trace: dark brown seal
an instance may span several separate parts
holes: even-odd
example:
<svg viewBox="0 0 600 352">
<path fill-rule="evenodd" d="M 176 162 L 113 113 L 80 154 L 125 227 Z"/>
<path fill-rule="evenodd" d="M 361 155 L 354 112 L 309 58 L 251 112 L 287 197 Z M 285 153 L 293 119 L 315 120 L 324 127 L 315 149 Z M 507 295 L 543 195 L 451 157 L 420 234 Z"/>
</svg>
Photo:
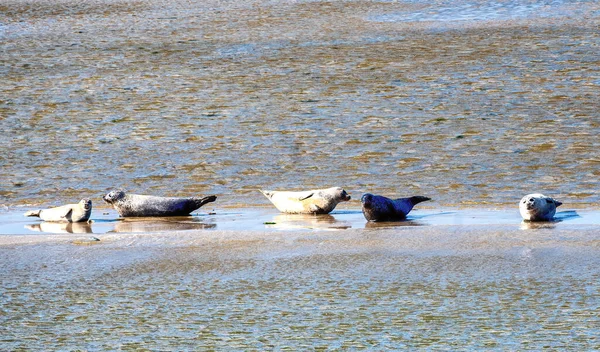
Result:
<svg viewBox="0 0 600 352">
<path fill-rule="evenodd" d="M 430 198 L 422 196 L 415 196 L 407 198 L 392 199 L 382 196 L 366 193 L 361 198 L 363 215 L 365 216 L 366 220 L 378 222 L 385 221 L 400 221 L 405 220 L 407 215 L 415 205 L 421 202 L 431 200 Z"/>
</svg>

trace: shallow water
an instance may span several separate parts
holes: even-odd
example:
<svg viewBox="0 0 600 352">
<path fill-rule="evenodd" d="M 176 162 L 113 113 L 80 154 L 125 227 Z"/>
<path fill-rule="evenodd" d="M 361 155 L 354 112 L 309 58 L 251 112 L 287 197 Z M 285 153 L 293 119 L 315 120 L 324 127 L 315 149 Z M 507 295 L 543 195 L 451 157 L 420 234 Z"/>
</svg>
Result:
<svg viewBox="0 0 600 352">
<path fill-rule="evenodd" d="M 10 0 L 0 10 L 1 65 L 0 72 L 0 203 L 58 205 L 91 196 L 98 207 L 102 195 L 115 186 L 137 193 L 164 195 L 218 194 L 221 205 L 248 206 L 268 204 L 255 189 L 308 189 L 341 185 L 357 200 L 364 191 L 392 196 L 429 195 L 439 205 L 488 204 L 513 204 L 530 191 L 549 193 L 564 202 L 585 206 L 599 203 L 598 170 L 600 66 L 598 57 L 600 5 L 593 1 L 568 1 L 336 2 L 229 2 L 91 1 L 67 2 Z"/>
<path fill-rule="evenodd" d="M 485 225 L 494 226 L 509 225 L 513 228 L 530 229 L 544 228 L 548 229 L 579 228 L 596 227 L 600 225 L 600 210 L 558 210 L 554 221 L 537 223 L 523 221 L 517 210 L 508 208 L 500 209 L 456 209 L 456 208 L 413 210 L 406 221 L 373 223 L 366 221 L 361 211 L 356 209 L 338 209 L 326 215 L 284 214 L 272 208 L 236 208 L 207 213 L 195 213 L 187 217 L 155 218 L 120 218 L 115 210 L 92 214 L 91 223 L 69 223 L 45 222 L 36 218 L 26 217 L 20 212 L 12 211 L 0 212 L 0 236 L 73 233 L 71 234 L 140 233 L 173 232 L 180 231 L 205 230 L 236 231 L 266 231 L 270 232 L 303 230 L 320 231 L 338 231 L 352 229 L 375 229 L 422 226 Z"/>
</svg>

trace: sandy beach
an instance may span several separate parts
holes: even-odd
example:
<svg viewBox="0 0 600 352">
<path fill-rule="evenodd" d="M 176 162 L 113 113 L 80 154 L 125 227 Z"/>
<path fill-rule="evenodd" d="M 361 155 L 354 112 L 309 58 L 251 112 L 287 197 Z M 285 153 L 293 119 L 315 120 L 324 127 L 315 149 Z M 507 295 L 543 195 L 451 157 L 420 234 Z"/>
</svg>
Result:
<svg viewBox="0 0 600 352">
<path fill-rule="evenodd" d="M 116 349 L 287 350 L 312 349 L 397 349 L 405 348 L 464 349 L 515 349 L 524 350 L 553 349 L 590 350 L 598 348 L 598 329 L 600 242 L 598 226 L 570 225 L 524 229 L 516 225 L 434 225 L 333 231 L 298 230 L 284 231 L 258 231 L 200 230 L 148 233 L 110 233 L 95 235 L 101 241 L 89 241 L 80 234 L 1 236 L 0 261 L 2 276 L 2 319 L 0 345 L 7 349 L 74 349 L 97 350 Z"/>
<path fill-rule="evenodd" d="M 121 219 L 107 210 L 81 233 L 66 233 L 68 228 L 42 233 L 43 228 L 30 229 L 33 220 L 18 218 L 16 212 L 3 213 L 3 230 L 20 228 L 20 234 L 0 234 L 0 260 L 2 308 L 0 347 L 12 350 L 46 349 L 123 350 L 147 349 L 242 350 L 355 349 L 502 349 L 537 350 L 545 348 L 568 350 L 588 350 L 600 347 L 597 340 L 600 297 L 600 251 L 599 212 L 594 210 L 568 210 L 557 213 L 557 222 L 522 223 L 515 209 L 426 209 L 413 211 L 406 222 L 367 224 L 359 210 L 341 209 L 329 215 L 284 215 L 270 209 L 226 209 L 214 213 L 167 219 Z M 203 224 L 201 228 L 190 228 L 188 224 Z"/>
</svg>

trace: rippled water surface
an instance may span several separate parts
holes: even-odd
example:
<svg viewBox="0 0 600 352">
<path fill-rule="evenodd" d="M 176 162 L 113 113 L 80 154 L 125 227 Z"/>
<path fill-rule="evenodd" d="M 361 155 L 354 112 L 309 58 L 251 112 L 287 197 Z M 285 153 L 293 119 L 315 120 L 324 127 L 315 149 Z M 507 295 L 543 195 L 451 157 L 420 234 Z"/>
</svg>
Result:
<svg viewBox="0 0 600 352">
<path fill-rule="evenodd" d="M 220 205 L 254 205 L 268 202 L 254 191 L 258 188 L 306 189 L 341 185 L 357 198 L 365 191 L 400 197 L 416 193 L 428 195 L 439 205 L 495 203 L 514 204 L 524 193 L 534 190 L 549 193 L 569 204 L 598 204 L 600 118 L 597 108 L 600 99 L 599 8 L 597 1 L 574 1 L 342 2 L 316 1 L 168 2 L 152 1 L 39 1 L 11 0 L 0 5 L 1 66 L 0 71 L 0 203 L 61 205 L 87 196 L 97 200 L 109 189 L 117 186 L 138 193 L 165 195 L 219 194 Z"/>
</svg>

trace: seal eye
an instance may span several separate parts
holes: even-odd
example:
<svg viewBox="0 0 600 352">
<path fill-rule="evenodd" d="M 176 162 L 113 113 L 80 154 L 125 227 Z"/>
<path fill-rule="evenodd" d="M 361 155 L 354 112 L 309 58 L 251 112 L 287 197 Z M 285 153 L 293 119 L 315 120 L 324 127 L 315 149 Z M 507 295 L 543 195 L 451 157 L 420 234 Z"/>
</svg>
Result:
<svg viewBox="0 0 600 352">
<path fill-rule="evenodd" d="M 529 201 L 530 202 L 534 203 L 532 202 L 534 202 L 534 198 L 530 198 Z"/>
</svg>

